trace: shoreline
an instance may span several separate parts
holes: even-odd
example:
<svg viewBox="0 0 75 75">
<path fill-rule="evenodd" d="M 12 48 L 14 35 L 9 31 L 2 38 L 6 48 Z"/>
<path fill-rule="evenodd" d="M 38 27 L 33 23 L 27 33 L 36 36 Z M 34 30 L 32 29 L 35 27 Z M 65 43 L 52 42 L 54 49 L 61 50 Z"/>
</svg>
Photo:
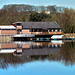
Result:
<svg viewBox="0 0 75 75">
<path fill-rule="evenodd" d="M 71 34 L 69 33 L 65 33 L 62 39 L 60 40 L 75 40 L 75 33 Z M 10 36 L 0 36 L 0 42 L 9 42 L 13 41 L 13 38 Z M 56 38 L 56 40 L 57 40 L 57 39 Z"/>
</svg>

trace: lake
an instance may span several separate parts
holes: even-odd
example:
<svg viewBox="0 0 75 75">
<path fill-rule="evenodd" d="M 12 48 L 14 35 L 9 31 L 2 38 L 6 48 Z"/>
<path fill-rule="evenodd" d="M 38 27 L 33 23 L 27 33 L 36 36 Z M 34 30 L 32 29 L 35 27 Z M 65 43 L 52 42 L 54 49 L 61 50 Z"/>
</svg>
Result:
<svg viewBox="0 0 75 75">
<path fill-rule="evenodd" d="M 3 75 L 75 75 L 75 42 L 73 41 L 68 41 L 56 40 L 53 40 L 49 41 L 24 41 L 26 42 L 22 41 L 14 41 L 6 43 L 0 43 L 0 74 Z"/>
</svg>

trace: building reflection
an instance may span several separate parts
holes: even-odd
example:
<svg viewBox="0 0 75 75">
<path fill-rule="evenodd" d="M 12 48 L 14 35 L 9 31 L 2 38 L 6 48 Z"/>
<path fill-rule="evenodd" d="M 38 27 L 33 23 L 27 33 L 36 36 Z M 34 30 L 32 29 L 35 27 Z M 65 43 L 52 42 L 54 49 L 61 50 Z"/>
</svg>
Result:
<svg viewBox="0 0 75 75">
<path fill-rule="evenodd" d="M 40 61 L 38 60 L 45 61 L 45 60 L 52 61 L 56 61 L 61 62 L 62 60 L 62 64 L 65 64 L 66 66 L 70 65 L 74 65 L 75 63 L 75 42 L 64 42 L 64 43 L 61 41 L 53 41 L 53 40 L 49 42 L 19 42 L 5 43 L 0 43 L 0 68 L 5 69 L 6 69 L 10 66 L 8 65 L 13 65 L 14 67 L 17 66 L 22 65 L 22 64 L 34 61 Z"/>
<path fill-rule="evenodd" d="M 1 43 L 0 46 L 0 53 L 13 53 L 14 56 L 22 56 L 22 55 L 26 56 L 39 55 L 45 55 L 56 54 L 60 51 L 63 44 L 64 43 L 60 40 L 61 41 L 53 41 L 53 40 L 50 42 L 19 42 L 5 43 Z"/>
</svg>

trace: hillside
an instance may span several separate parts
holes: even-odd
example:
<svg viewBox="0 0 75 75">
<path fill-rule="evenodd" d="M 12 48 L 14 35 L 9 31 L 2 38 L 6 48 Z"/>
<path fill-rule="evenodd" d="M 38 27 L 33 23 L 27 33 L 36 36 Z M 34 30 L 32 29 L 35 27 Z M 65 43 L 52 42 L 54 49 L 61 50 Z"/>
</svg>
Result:
<svg viewBox="0 0 75 75">
<path fill-rule="evenodd" d="M 14 5 L 10 4 L 9 5 L 5 5 L 1 8 L 8 11 L 16 11 L 21 12 L 19 11 L 27 12 L 25 11 L 29 12 L 28 11 L 30 12 L 35 11 L 39 11 L 46 10 L 47 12 L 47 10 L 51 12 L 51 13 L 62 12 L 63 12 L 65 8 L 63 7 L 58 7 L 55 5 L 49 6 L 51 5 L 47 6 L 38 6 L 30 5 L 18 4 L 12 4 Z"/>
</svg>

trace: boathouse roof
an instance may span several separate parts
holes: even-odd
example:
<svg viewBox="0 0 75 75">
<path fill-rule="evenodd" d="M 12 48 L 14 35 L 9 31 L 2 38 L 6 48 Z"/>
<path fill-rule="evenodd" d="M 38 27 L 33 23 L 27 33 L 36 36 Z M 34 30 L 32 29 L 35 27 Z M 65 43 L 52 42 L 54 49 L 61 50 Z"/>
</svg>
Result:
<svg viewBox="0 0 75 75">
<path fill-rule="evenodd" d="M 16 27 L 12 26 L 8 25 L 10 26 L 0 26 L 0 29 L 16 29 Z"/>
<path fill-rule="evenodd" d="M 22 22 L 23 29 L 24 28 L 40 28 L 44 29 L 53 28 L 62 28 L 55 22 Z"/>
</svg>

